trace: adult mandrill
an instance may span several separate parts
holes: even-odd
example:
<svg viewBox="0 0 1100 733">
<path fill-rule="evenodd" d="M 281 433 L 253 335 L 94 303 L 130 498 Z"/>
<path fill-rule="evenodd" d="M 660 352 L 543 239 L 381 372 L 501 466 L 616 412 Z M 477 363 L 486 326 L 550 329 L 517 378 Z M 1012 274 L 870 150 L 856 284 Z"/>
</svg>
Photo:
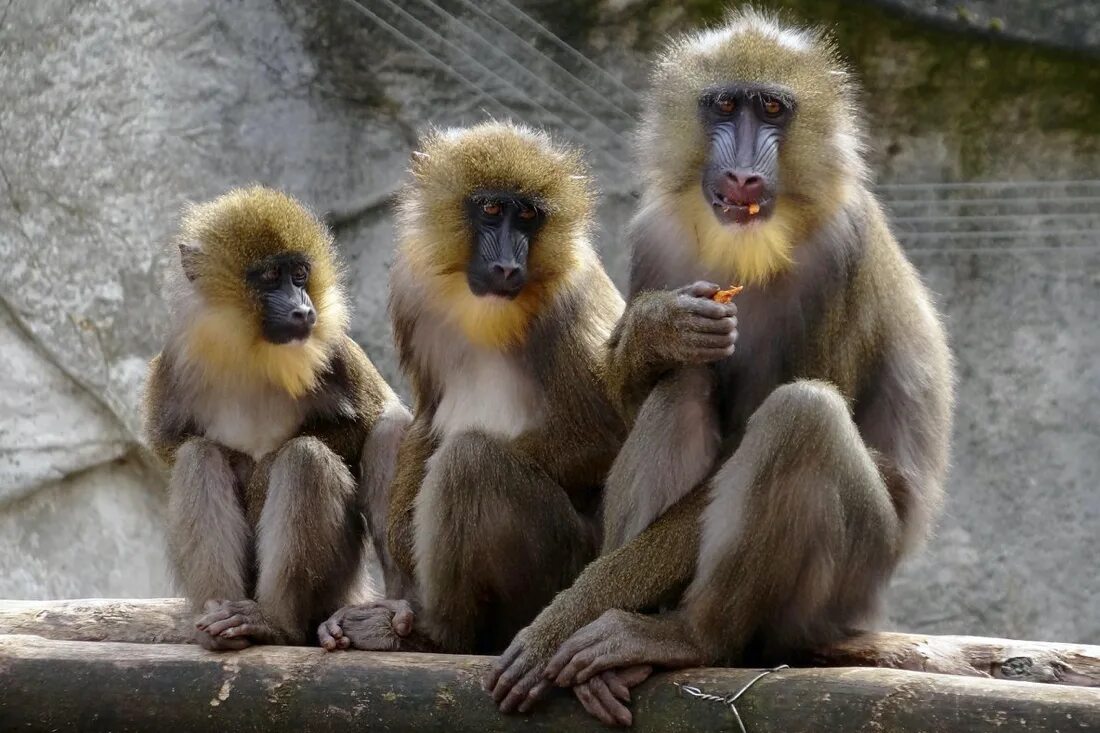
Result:
<svg viewBox="0 0 1100 733">
<path fill-rule="evenodd" d="M 389 507 L 385 564 L 389 601 L 343 610 L 318 629 L 323 647 L 370 649 L 440 649 L 452 652 L 499 652 L 598 551 L 596 514 L 606 474 L 626 432 L 606 394 L 603 373 L 607 339 L 624 306 L 588 240 L 594 194 L 576 152 L 555 146 L 545 134 L 507 124 L 491 123 L 431 134 L 414 155 L 410 181 L 399 197 L 397 257 L 391 272 L 390 310 L 400 361 L 415 393 L 415 418 L 400 451 Z"/>
<path fill-rule="evenodd" d="M 197 609 L 196 641 L 208 649 L 240 649 L 252 643 L 304 643 L 320 621 L 350 599 L 364 541 L 363 499 L 391 478 L 398 444 L 411 417 L 347 331 L 347 313 L 331 236 L 317 219 L 293 199 L 262 186 L 236 190 L 187 212 L 178 241 L 182 265 L 166 348 L 152 361 L 146 397 L 147 439 L 156 453 L 172 467 L 168 506 L 169 554 L 184 592 Z"/>
<path fill-rule="evenodd" d="M 639 140 L 646 188 L 632 226 L 631 302 L 613 337 L 608 379 L 618 404 L 634 423 L 607 481 L 603 554 L 517 637 L 486 681 L 503 710 L 525 710 L 553 684 L 572 685 L 587 709 L 608 724 L 629 724 L 628 687 L 646 677 L 648 667 L 787 659 L 790 654 L 832 640 L 867 621 L 900 558 L 925 538 L 939 506 L 947 462 L 953 397 L 950 353 L 929 296 L 889 231 L 880 207 L 867 187 L 853 85 L 829 41 L 818 33 L 785 27 L 750 10 L 733 14 L 722 27 L 677 40 L 657 63 Z M 733 282 L 746 285 L 735 306 L 711 301 L 718 286 Z"/>
</svg>

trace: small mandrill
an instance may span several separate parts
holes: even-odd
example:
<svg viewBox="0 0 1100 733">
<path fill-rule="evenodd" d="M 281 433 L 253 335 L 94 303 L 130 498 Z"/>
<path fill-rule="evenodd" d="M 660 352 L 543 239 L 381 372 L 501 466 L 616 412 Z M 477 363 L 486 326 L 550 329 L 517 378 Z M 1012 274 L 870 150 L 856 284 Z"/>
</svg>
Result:
<svg viewBox="0 0 1100 733">
<path fill-rule="evenodd" d="M 187 211 L 177 240 L 181 262 L 166 347 L 151 363 L 145 402 L 147 440 L 157 455 L 169 464 L 168 545 L 176 576 L 197 614 L 196 641 L 209 650 L 232 650 L 254 644 L 302 644 L 311 638 L 318 623 L 351 599 L 364 548 L 366 497 L 389 484 L 400 439 L 411 417 L 359 347 L 347 334 L 348 318 L 332 237 L 323 224 L 297 201 L 277 191 L 257 186 L 236 190 Z"/>
</svg>

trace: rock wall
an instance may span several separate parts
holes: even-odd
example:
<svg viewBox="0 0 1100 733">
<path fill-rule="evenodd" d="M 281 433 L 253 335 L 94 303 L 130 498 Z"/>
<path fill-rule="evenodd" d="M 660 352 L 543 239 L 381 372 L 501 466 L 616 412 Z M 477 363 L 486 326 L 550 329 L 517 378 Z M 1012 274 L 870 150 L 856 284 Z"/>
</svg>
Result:
<svg viewBox="0 0 1100 733">
<path fill-rule="evenodd" d="M 72 3 L 47 0 L 0 10 L 0 393 L 0 597 L 147 596 L 170 593 L 162 541 L 163 478 L 140 444 L 140 395 L 146 361 L 157 349 L 165 310 L 159 293 L 173 256 L 167 244 L 182 205 L 253 180 L 285 188 L 331 216 L 346 261 L 355 305 L 354 333 L 390 379 L 399 384 L 383 308 L 392 234 L 388 206 L 418 131 L 429 125 L 468 124 L 489 115 L 519 118 L 585 145 L 604 194 L 600 214 L 602 254 L 621 285 L 626 261 L 617 235 L 635 203 L 628 137 L 648 54 L 669 33 L 717 17 L 721 3 L 533 1 L 519 4 L 613 74 L 607 76 L 541 33 L 528 17 L 502 1 L 385 2 L 300 4 L 276 0 Z M 1095 572 L 1100 514 L 1100 371 L 1093 357 L 1100 342 L 1100 184 L 1024 184 L 1094 178 L 1100 158 L 1100 68 L 1087 58 L 930 28 L 867 4 L 782 2 L 794 17 L 834 24 L 841 47 L 865 79 L 872 159 L 902 237 L 945 311 L 959 363 L 960 401 L 949 502 L 940 535 L 896 582 L 889 602 L 893 621 L 902 628 L 1086 641 L 1100 638 L 1100 580 Z M 891 187 L 893 183 L 968 180 L 1017 181 L 977 188 Z"/>
</svg>

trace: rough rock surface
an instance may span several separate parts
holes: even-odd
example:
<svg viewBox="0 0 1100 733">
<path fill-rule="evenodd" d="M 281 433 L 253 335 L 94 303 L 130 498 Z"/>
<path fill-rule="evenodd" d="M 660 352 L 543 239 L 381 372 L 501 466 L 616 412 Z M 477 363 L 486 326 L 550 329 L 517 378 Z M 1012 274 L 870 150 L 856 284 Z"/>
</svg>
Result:
<svg viewBox="0 0 1100 733">
<path fill-rule="evenodd" d="M 616 237 L 634 204 L 628 133 L 649 52 L 669 33 L 717 16 L 722 3 L 528 1 L 519 4 L 605 68 L 622 69 L 609 78 L 548 39 L 506 2 L 439 1 L 447 17 L 427 3 L 369 0 L 364 7 L 415 42 L 399 38 L 349 3 L 93 1 L 0 2 L 0 396 L 0 597 L 144 596 L 168 594 L 162 538 L 163 480 L 140 446 L 140 395 L 145 366 L 161 336 L 163 272 L 174 263 L 167 244 L 181 206 L 252 180 L 283 187 L 331 215 L 346 260 L 355 309 L 354 333 L 388 377 L 398 383 L 383 306 L 392 232 L 387 208 L 418 130 L 508 114 L 587 145 L 604 193 L 600 214 L 602 253 L 618 283 L 625 277 L 625 255 Z M 958 357 L 960 404 L 950 498 L 939 537 L 899 576 L 890 599 L 891 620 L 904 629 L 1088 642 L 1100 637 L 1100 579 L 1094 569 L 1100 550 L 1100 370 L 1094 356 L 1100 341 L 1100 184 L 1058 183 L 1094 177 L 1100 161 L 1100 70 L 1093 59 L 929 28 L 867 4 L 785 1 L 794 16 L 834 24 L 840 44 L 865 79 L 873 164 L 882 182 L 1017 181 L 978 188 L 882 188 L 898 230 L 930 285 L 939 293 Z"/>
</svg>

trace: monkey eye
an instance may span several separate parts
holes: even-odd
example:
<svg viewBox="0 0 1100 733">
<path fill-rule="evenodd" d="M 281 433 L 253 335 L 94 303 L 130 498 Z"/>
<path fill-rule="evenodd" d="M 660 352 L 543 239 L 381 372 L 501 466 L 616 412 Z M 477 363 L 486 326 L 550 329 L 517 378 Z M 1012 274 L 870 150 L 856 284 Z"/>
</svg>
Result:
<svg viewBox="0 0 1100 733">
<path fill-rule="evenodd" d="M 723 115 L 729 115 L 733 113 L 736 107 L 734 100 L 732 98 L 723 96 L 718 98 L 715 103 L 715 107 L 718 112 Z"/>
<path fill-rule="evenodd" d="M 271 284 L 275 282 L 279 279 L 279 271 L 278 267 L 270 267 L 262 272 L 260 276 L 261 281 L 268 284 Z"/>
<path fill-rule="evenodd" d="M 496 202 L 488 202 L 482 205 L 482 212 L 488 216 L 494 217 L 500 215 L 501 211 L 501 205 Z"/>
<path fill-rule="evenodd" d="M 765 115 L 772 118 L 779 117 L 785 110 L 785 106 L 778 99 L 768 96 L 762 98 L 762 105 Z"/>
<path fill-rule="evenodd" d="M 518 214 L 520 219 L 527 220 L 531 220 L 535 218 L 537 213 L 534 207 L 526 206 L 522 206 L 520 209 Z"/>
<path fill-rule="evenodd" d="M 292 278 L 296 284 L 303 285 L 309 275 L 310 270 L 308 265 L 304 263 L 300 263 L 295 265 L 292 271 Z"/>
</svg>

